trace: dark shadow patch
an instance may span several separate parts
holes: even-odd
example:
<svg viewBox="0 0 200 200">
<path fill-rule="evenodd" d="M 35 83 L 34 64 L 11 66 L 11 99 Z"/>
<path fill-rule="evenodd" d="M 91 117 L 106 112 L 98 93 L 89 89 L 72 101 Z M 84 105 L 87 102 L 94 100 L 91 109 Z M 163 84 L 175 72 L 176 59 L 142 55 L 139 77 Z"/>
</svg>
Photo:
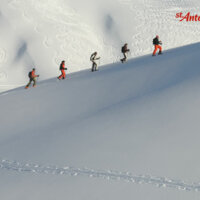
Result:
<svg viewBox="0 0 200 200">
<path fill-rule="evenodd" d="M 108 14 L 106 17 L 106 20 L 105 25 L 107 30 L 110 31 L 113 29 L 114 25 L 114 21 L 112 17 Z"/>
<path fill-rule="evenodd" d="M 104 19 L 104 28 L 106 32 L 106 37 L 108 37 L 111 42 L 111 45 L 114 45 L 121 41 L 122 41 L 121 38 L 119 30 L 117 26 L 117 24 L 113 17 L 109 14 L 107 14 Z"/>
<path fill-rule="evenodd" d="M 25 42 L 24 41 L 18 50 L 15 58 L 15 61 L 18 61 L 26 54 L 27 50 L 27 43 Z"/>
<path fill-rule="evenodd" d="M 23 41 L 20 44 L 19 48 L 17 49 L 16 54 L 14 59 L 13 64 L 16 62 L 20 62 L 22 60 L 24 64 L 25 69 L 26 71 L 27 66 L 31 66 L 31 69 L 34 65 L 35 67 L 35 63 L 33 59 L 30 55 L 28 51 L 28 47 L 27 42 Z"/>
</svg>

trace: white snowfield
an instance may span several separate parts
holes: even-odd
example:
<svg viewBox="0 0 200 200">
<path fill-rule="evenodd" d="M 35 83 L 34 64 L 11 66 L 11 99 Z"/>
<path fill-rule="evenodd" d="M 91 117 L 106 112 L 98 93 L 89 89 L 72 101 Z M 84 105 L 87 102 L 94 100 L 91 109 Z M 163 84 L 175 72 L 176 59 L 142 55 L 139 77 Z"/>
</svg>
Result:
<svg viewBox="0 0 200 200">
<path fill-rule="evenodd" d="M 62 60 L 65 60 L 68 68 L 68 73 L 90 68 L 91 64 L 89 60 L 91 53 L 97 51 L 101 57 L 101 64 L 106 64 L 116 62 L 121 55 L 121 47 L 126 41 L 131 51 L 129 57 L 135 57 L 152 53 L 153 49 L 152 40 L 158 34 L 163 43 L 163 50 L 198 42 L 200 37 L 200 27 L 198 22 L 180 22 L 175 17 L 178 12 L 195 14 L 199 14 L 200 2 L 196 0 L 111 0 L 83 0 L 1 0 L 0 5 L 0 27 L 1 31 L 0 44 L 0 92 L 26 84 L 28 72 L 35 66 L 40 76 L 40 81 L 59 75 L 59 65 Z"/>
<path fill-rule="evenodd" d="M 66 199 L 81 199 L 85 200 L 102 199 L 110 200 L 131 199 L 178 200 L 199 199 L 200 185 L 200 179 L 199 168 L 200 164 L 199 153 L 200 149 L 199 142 L 200 137 L 199 132 L 200 73 L 200 43 L 166 51 L 163 55 L 153 57 L 148 55 L 133 59 L 129 59 L 125 64 L 116 63 L 100 67 L 98 72 L 84 71 L 68 74 L 66 80 L 59 81 L 55 78 L 39 82 L 36 88 L 30 88 L 26 91 L 23 87 L 6 92 L 0 94 L 0 103 L 1 107 L 0 118 L 1 123 L 0 130 L 0 189 L 1 199 L 5 200 L 16 199 L 27 200 L 39 199 L 43 200 Z"/>
<path fill-rule="evenodd" d="M 195 0 L 55 0 L 0 0 L 0 93 L 0 108 L 0 200 L 55 200 L 59 199 L 82 200 L 119 200 L 126 199 L 149 200 L 199 200 L 200 190 L 200 161 L 199 157 L 200 147 L 199 107 L 200 97 L 200 42 L 200 22 L 181 22 L 175 17 L 178 12 L 199 14 L 200 2 Z M 152 39 L 158 34 L 163 44 L 164 55 L 151 57 L 153 49 Z M 40 74 L 36 88 L 23 89 L 28 80 L 28 73 L 35 66 L 36 74 Z M 90 56 L 96 50 L 101 58 L 99 72 L 90 73 L 91 64 L 89 60 Z M 118 62 L 121 56 L 121 46 L 127 42 L 130 49 L 128 62 L 122 64 Z M 62 60 L 66 60 L 67 78 L 61 81 L 54 78 L 60 74 L 59 65 Z"/>
</svg>

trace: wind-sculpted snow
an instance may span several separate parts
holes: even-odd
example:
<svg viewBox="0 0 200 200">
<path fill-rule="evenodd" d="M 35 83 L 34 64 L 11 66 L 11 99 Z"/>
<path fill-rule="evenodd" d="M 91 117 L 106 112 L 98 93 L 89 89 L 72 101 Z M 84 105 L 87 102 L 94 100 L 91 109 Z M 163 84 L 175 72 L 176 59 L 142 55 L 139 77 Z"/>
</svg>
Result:
<svg viewBox="0 0 200 200">
<path fill-rule="evenodd" d="M 180 180 L 171 179 L 164 177 L 158 177 L 147 175 L 133 175 L 132 173 L 128 172 L 123 172 L 112 170 L 98 170 L 87 168 L 77 168 L 68 166 L 62 167 L 51 165 L 47 166 L 38 164 L 26 163 L 22 163 L 15 161 L 14 161 L 2 159 L 0 161 L 0 169 L 21 172 L 33 173 L 42 174 L 58 175 L 79 176 L 86 176 L 92 178 L 103 178 L 108 180 L 117 181 L 124 181 L 137 184 L 146 184 L 155 185 L 156 187 L 171 188 L 179 190 L 194 191 L 199 192 L 200 190 L 200 183 L 192 183 L 190 184 Z"/>
<path fill-rule="evenodd" d="M 89 58 L 91 54 L 96 50 L 101 57 L 101 63 L 102 65 L 118 61 L 121 57 L 121 47 L 126 41 L 130 50 L 128 57 L 134 57 L 151 54 L 153 50 L 152 39 L 158 34 L 163 43 L 163 49 L 164 51 L 172 48 L 198 42 L 200 35 L 200 28 L 198 22 L 181 22 L 175 17 L 177 13 L 183 12 L 183 16 L 190 11 L 192 15 L 198 14 L 200 6 L 199 1 L 195 0 L 168 0 L 164 1 L 156 0 L 110 0 L 109 2 L 104 0 L 93 1 L 89 0 L 82 1 L 74 0 L 42 0 L 38 1 L 34 0 L 2 0 L 0 4 L 0 26 L 2 31 L 0 41 L 0 83 L 0 91 L 5 91 L 26 84 L 27 80 L 27 74 L 32 67 L 36 67 L 41 76 L 40 79 L 43 80 L 57 76 L 60 62 L 65 59 L 68 69 L 68 73 L 90 68 L 91 64 Z M 24 49 L 23 54 L 15 59 L 24 43 L 28 47 Z"/>
<path fill-rule="evenodd" d="M 153 0 L 155 1 L 143 0 L 136 1 L 128 0 L 118 0 L 122 5 L 127 6 L 127 9 L 130 9 L 133 14 L 135 14 L 136 21 L 134 26 L 128 30 L 132 33 L 132 48 L 134 48 L 134 52 L 130 53 L 134 56 L 138 56 L 150 53 L 152 52 L 152 48 L 151 44 L 152 38 L 155 34 L 159 34 L 164 45 L 164 49 L 167 49 L 176 47 L 197 42 L 199 33 L 199 27 L 198 23 L 181 23 L 175 18 L 175 14 L 178 12 L 186 13 L 190 11 L 192 13 L 198 12 L 199 7 L 199 3 L 192 1 L 180 0 L 182 1 L 172 0 L 165 1 Z"/>
</svg>

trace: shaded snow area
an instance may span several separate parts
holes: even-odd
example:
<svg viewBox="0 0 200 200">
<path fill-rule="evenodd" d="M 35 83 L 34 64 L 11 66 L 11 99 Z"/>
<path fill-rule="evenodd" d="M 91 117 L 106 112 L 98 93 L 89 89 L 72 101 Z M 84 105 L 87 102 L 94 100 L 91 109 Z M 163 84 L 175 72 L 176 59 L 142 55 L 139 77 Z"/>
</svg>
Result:
<svg viewBox="0 0 200 200">
<path fill-rule="evenodd" d="M 153 52 L 152 40 L 155 35 L 159 35 L 163 43 L 163 50 L 198 42 L 200 37 L 200 27 L 198 22 L 180 22 L 175 17 L 178 12 L 198 14 L 200 6 L 200 2 L 196 0 L 111 0 L 83 0 L 1 0 L 0 5 L 0 26 L 1 30 L 0 45 L 0 91 L 8 90 L 23 85 L 27 82 L 27 73 L 35 66 L 40 76 L 40 80 L 55 77 L 59 72 L 58 70 L 61 60 L 65 60 L 68 67 L 68 73 L 90 68 L 91 64 L 89 60 L 90 54 L 97 50 L 101 58 L 101 65 L 115 62 L 119 60 L 121 47 L 127 41 L 131 52 L 128 56 L 133 58 L 151 53 Z"/>
<path fill-rule="evenodd" d="M 154 57 L 147 55 L 136 58 L 130 59 L 124 64 L 118 63 L 101 66 L 97 72 L 85 70 L 68 74 L 66 80 L 59 81 L 54 78 L 38 82 L 37 87 L 26 90 L 22 87 L 9 91 L 0 94 L 0 104 L 1 108 L 0 117 L 1 124 L 0 129 L 0 189 L 1 199 L 6 200 L 14 199 L 27 200 L 81 199 L 86 200 L 100 199 L 111 200 L 131 199 L 144 200 L 150 199 L 159 200 L 189 200 L 187 199 L 198 200 L 200 193 L 200 175 L 199 171 L 200 161 L 199 156 L 200 148 L 199 144 L 200 136 L 199 120 L 200 84 L 200 42 L 166 51 L 162 55 Z"/>
</svg>

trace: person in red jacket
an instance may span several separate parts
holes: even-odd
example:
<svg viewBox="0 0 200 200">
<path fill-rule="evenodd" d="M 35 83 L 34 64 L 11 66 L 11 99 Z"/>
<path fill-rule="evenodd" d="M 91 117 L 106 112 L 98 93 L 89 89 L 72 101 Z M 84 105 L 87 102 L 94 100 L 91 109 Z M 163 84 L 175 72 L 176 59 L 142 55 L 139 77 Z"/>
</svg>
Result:
<svg viewBox="0 0 200 200">
<path fill-rule="evenodd" d="M 33 81 L 33 87 L 36 87 L 36 77 L 39 77 L 39 75 L 35 75 L 35 68 L 33 68 L 32 71 L 30 71 L 28 75 L 30 80 L 29 81 L 29 82 L 26 86 L 25 88 L 28 89 L 32 81 Z"/>
<path fill-rule="evenodd" d="M 153 56 L 155 56 L 158 49 L 159 49 L 159 51 L 158 55 L 162 54 L 162 46 L 161 48 L 162 43 L 163 42 L 159 41 L 159 36 L 157 35 L 153 40 L 153 44 L 155 48 L 154 47 L 154 51 L 152 55 Z"/>
<path fill-rule="evenodd" d="M 65 68 L 65 61 L 63 60 L 60 65 L 60 68 L 61 74 L 58 78 L 59 80 L 64 79 L 65 79 L 66 75 L 65 70 L 67 70 L 67 68 Z"/>
</svg>

